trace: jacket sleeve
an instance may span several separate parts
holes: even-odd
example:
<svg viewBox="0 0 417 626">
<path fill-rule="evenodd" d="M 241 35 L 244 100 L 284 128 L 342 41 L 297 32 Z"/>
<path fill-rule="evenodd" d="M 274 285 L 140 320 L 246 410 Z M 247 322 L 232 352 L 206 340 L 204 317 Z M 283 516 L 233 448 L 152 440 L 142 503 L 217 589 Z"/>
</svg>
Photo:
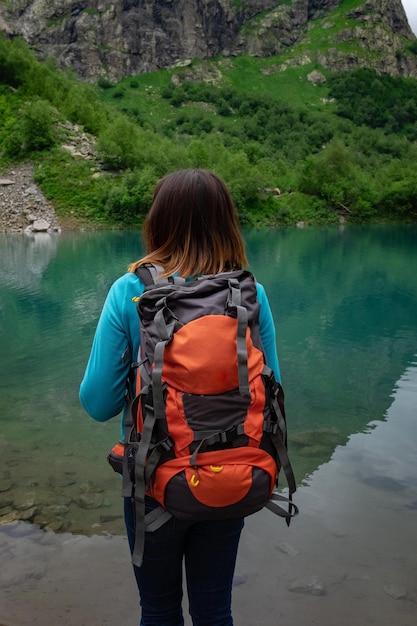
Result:
<svg viewBox="0 0 417 626">
<path fill-rule="evenodd" d="M 257 283 L 257 294 L 260 305 L 260 317 L 259 321 L 260 329 L 260 334 L 265 354 L 267 365 L 273 370 L 276 380 L 281 383 L 281 376 L 279 362 L 276 345 L 276 335 L 274 322 L 269 302 L 264 288 L 261 284 Z"/>
<path fill-rule="evenodd" d="M 143 285 L 134 274 L 123 276 L 112 285 L 105 301 L 98 323 L 84 377 L 81 383 L 79 395 L 82 406 L 93 419 L 103 422 L 120 413 L 124 409 L 128 377 L 132 360 L 138 348 L 138 320 L 135 303 L 132 302 L 132 297 L 143 293 Z M 132 337 L 136 328 L 136 340 Z"/>
</svg>

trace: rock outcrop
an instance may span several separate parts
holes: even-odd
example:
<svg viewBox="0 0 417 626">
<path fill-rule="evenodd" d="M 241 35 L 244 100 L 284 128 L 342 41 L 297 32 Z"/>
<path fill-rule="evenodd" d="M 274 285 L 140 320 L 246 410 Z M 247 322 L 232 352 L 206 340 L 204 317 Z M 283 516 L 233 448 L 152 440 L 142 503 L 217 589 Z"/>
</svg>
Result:
<svg viewBox="0 0 417 626">
<path fill-rule="evenodd" d="M 93 81 L 101 76 L 113 81 L 127 76 L 183 64 L 186 59 L 248 54 L 263 57 L 290 52 L 287 63 L 297 65 L 303 62 L 316 62 L 337 71 L 358 66 L 373 67 L 378 71 L 398 75 L 417 77 L 417 57 L 407 50 L 407 44 L 414 40 L 402 5 L 401 0 L 359 0 L 353 8 L 343 9 L 341 0 L 294 0 L 286 3 L 268 0 L 117 0 L 109 3 L 102 0 L 15 0 L 10 3 L 0 3 L 0 29 L 10 36 L 21 35 L 42 60 L 53 56 L 61 68 L 72 68 L 82 80 Z M 317 46 L 317 29 L 321 29 L 319 46 Z"/>
</svg>

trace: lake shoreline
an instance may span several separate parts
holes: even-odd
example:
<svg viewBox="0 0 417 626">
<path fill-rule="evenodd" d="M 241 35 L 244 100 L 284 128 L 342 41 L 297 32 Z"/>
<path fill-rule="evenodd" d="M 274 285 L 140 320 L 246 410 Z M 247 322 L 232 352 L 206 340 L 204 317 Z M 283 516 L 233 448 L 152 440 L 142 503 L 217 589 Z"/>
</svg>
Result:
<svg viewBox="0 0 417 626">
<path fill-rule="evenodd" d="M 76 231 L 119 230 L 127 229 L 126 225 L 95 223 L 76 218 L 66 217 L 58 215 L 52 203 L 48 201 L 34 179 L 34 164 L 30 162 L 20 162 L 0 170 L 0 233 L 22 233 Z M 312 222 L 302 221 L 289 225 L 270 224 L 264 223 L 259 227 L 284 228 L 292 227 L 301 228 L 312 226 L 330 226 L 359 225 L 347 216 L 342 215 L 337 223 L 333 222 L 316 224 Z M 404 223 L 416 223 L 412 221 L 403 222 L 399 221 L 389 221 L 385 219 L 374 223 L 398 225 Z M 141 230 L 136 225 L 135 230 Z M 251 226 L 256 228 L 256 224 Z"/>
<path fill-rule="evenodd" d="M 415 522 L 412 510 L 401 517 L 401 533 L 392 538 L 392 524 L 399 524 L 398 511 L 406 499 L 389 496 L 381 519 L 380 487 L 359 479 L 352 460 L 370 447 L 366 439 L 375 435 L 357 434 L 347 446 L 338 448 L 332 460 L 318 469 L 296 493 L 296 501 L 301 511 L 288 529 L 282 520 L 265 509 L 247 518 L 240 543 L 233 589 L 233 613 L 236 626 L 273 626 L 278 623 L 287 624 L 333 626 L 336 622 L 341 626 L 372 622 L 380 626 L 410 626 L 417 606 L 415 584 L 416 562 L 412 551 L 403 549 L 400 534 L 412 537 Z M 57 534 L 23 522 L 0 526 L 0 560 L 9 564 L 0 571 L 0 623 L 4 626 L 41 626 L 58 623 L 64 626 L 120 624 L 136 626 L 139 619 L 138 595 L 130 562 L 127 537 L 112 535 L 88 537 L 69 533 Z M 184 590 L 184 625 L 191 626 L 186 597 Z M 393 549 L 385 550 L 389 536 Z M 335 472 L 343 482 L 334 481 Z M 387 427 L 382 421 L 379 431 Z M 366 501 L 366 516 L 362 505 Z M 343 498 L 339 493 L 343 484 Z"/>
</svg>

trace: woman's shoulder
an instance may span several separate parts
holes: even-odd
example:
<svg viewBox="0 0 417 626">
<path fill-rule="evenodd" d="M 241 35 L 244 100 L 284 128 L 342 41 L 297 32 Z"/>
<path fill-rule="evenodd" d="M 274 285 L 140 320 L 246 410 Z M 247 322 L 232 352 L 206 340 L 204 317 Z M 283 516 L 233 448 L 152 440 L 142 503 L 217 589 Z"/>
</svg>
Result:
<svg viewBox="0 0 417 626">
<path fill-rule="evenodd" d="M 266 298 L 266 294 L 265 289 L 262 284 L 257 281 L 256 280 L 256 285 L 257 295 L 259 300 L 264 300 L 262 299 Z"/>
<path fill-rule="evenodd" d="M 116 290 L 120 290 L 137 289 L 144 286 L 142 282 L 135 272 L 127 272 L 122 275 L 113 282 L 112 288 Z"/>
<path fill-rule="evenodd" d="M 110 288 L 109 294 L 109 298 L 118 302 L 123 302 L 127 299 L 130 300 L 142 294 L 144 290 L 144 284 L 135 273 L 127 272 L 114 281 Z"/>
</svg>

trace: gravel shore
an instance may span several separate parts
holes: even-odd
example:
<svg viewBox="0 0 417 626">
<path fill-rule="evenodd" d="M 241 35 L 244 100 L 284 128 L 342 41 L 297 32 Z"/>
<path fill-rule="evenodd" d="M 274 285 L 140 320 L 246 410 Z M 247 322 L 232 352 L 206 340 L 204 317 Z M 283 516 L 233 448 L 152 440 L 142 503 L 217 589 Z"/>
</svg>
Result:
<svg viewBox="0 0 417 626">
<path fill-rule="evenodd" d="M 20 163 L 5 170 L 0 170 L 0 232 L 59 232 L 61 228 L 52 204 L 46 199 L 39 188 L 35 183 L 33 175 L 34 167 L 32 163 Z"/>
</svg>

